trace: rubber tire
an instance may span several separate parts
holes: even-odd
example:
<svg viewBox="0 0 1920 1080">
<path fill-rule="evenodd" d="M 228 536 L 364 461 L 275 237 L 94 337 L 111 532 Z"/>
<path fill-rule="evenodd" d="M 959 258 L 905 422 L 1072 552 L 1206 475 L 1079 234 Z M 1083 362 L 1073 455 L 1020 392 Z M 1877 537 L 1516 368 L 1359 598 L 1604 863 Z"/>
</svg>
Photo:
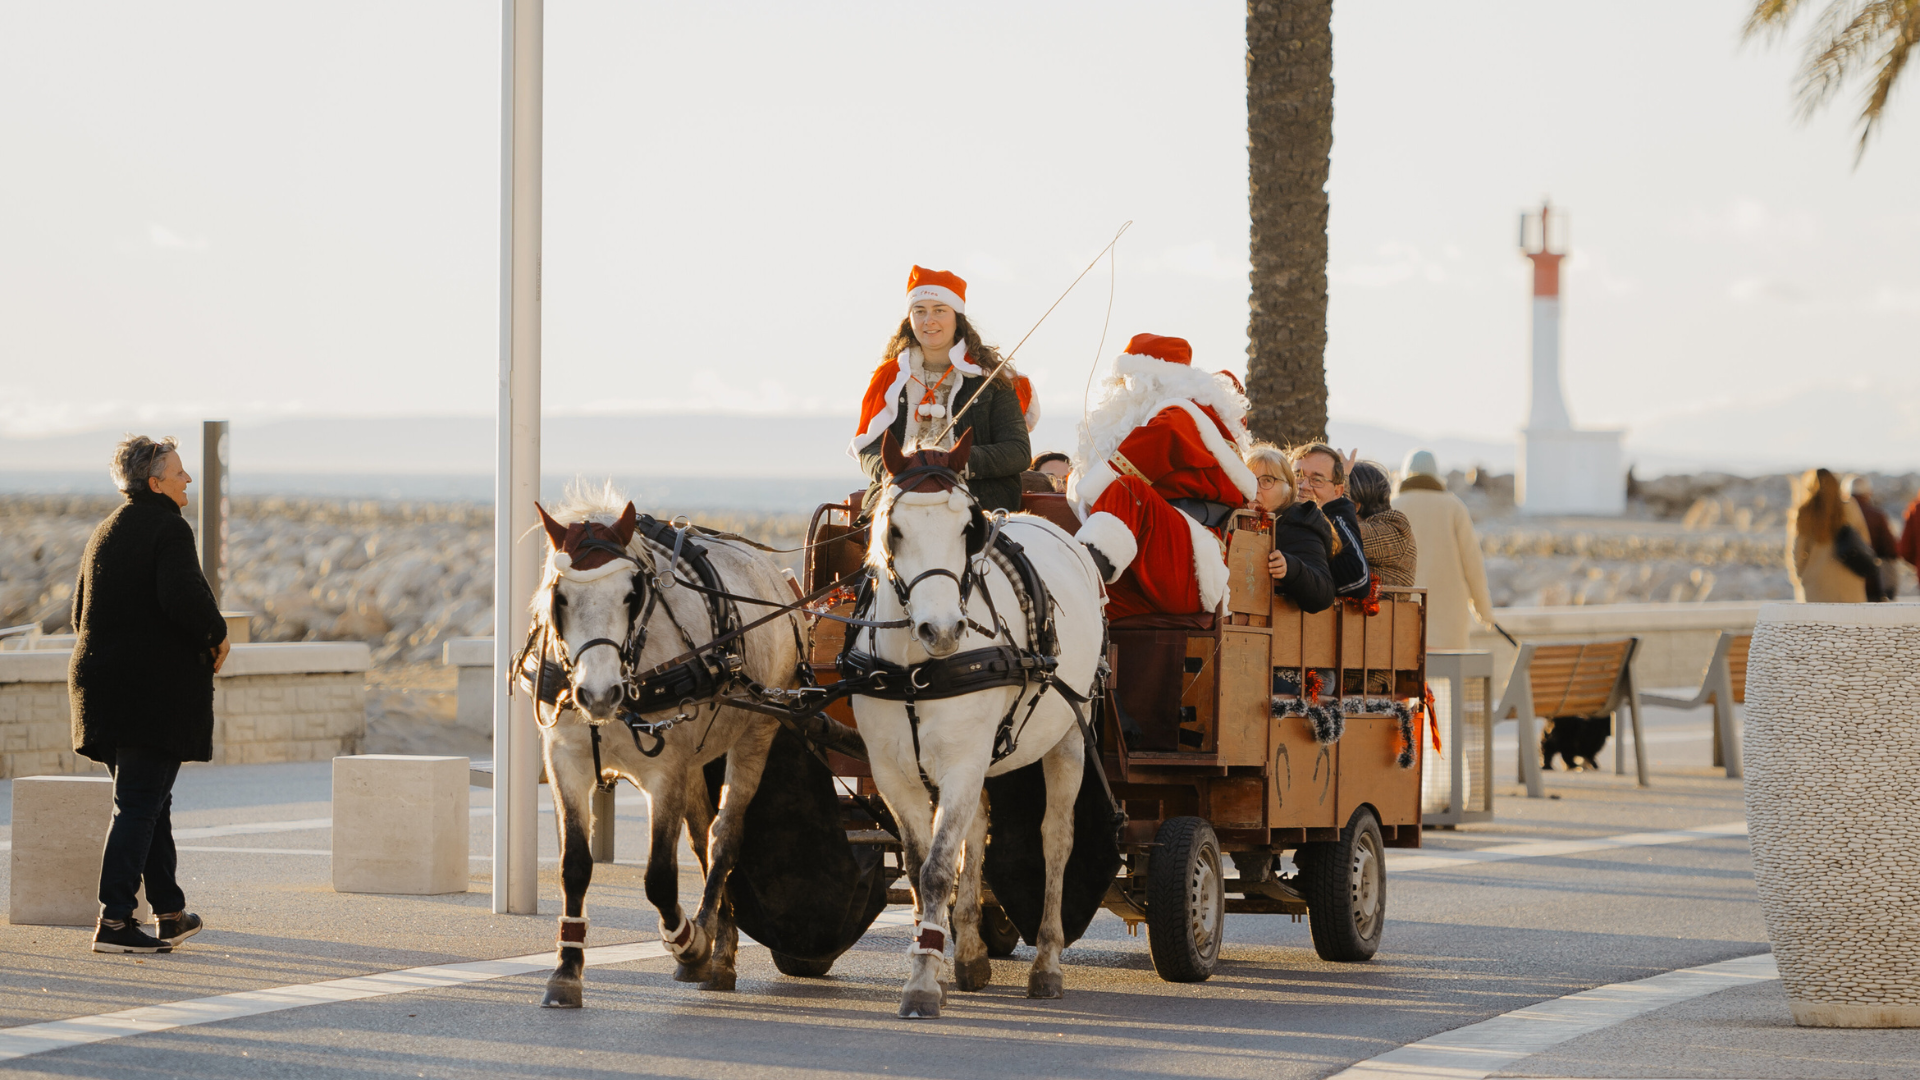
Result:
<svg viewBox="0 0 1920 1080">
<path fill-rule="evenodd" d="M 1003 907 L 996 902 L 982 902 L 979 931 L 989 957 L 1002 958 L 1012 956 L 1022 937 Z"/>
<path fill-rule="evenodd" d="M 828 975 L 835 960 L 809 960 L 793 957 L 777 951 L 770 950 L 776 968 L 783 974 L 796 977 L 816 978 Z"/>
<path fill-rule="evenodd" d="M 1355 962 L 1370 960 L 1378 949 L 1384 928 L 1386 905 L 1386 882 L 1383 842 L 1376 818 L 1368 807 L 1357 808 L 1338 841 L 1303 845 L 1294 857 L 1302 872 L 1302 890 L 1309 907 L 1309 925 L 1316 952 L 1324 961 Z"/>
<path fill-rule="evenodd" d="M 1197 982 L 1209 979 L 1217 966 L 1224 927 L 1225 890 L 1219 842 L 1210 824 L 1204 818 L 1184 816 L 1167 819 L 1160 827 L 1148 867 L 1147 918 L 1150 952 L 1156 973 L 1167 982 Z"/>
</svg>

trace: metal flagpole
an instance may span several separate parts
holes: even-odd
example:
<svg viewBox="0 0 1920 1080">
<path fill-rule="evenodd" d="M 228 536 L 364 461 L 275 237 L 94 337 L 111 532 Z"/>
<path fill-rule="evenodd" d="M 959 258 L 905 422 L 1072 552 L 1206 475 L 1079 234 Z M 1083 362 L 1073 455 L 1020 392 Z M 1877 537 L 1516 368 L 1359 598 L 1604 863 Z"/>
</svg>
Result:
<svg viewBox="0 0 1920 1080">
<path fill-rule="evenodd" d="M 495 501 L 495 629 L 493 839 L 492 910 L 496 913 L 537 913 L 537 852 L 539 751 L 529 694 L 508 695 L 508 670 L 517 645 L 526 638 L 530 618 L 525 601 L 537 586 L 542 534 L 535 527 L 534 500 L 539 494 L 541 385 L 540 264 L 541 248 L 543 0 L 503 0 L 500 340 Z"/>
</svg>

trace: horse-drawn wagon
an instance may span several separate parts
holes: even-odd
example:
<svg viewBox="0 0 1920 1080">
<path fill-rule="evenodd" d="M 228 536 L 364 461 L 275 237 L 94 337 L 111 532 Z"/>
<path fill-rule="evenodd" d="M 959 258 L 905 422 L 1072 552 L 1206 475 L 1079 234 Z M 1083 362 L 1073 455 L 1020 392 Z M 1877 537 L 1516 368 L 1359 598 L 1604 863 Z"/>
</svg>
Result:
<svg viewBox="0 0 1920 1080">
<path fill-rule="evenodd" d="M 1145 923 L 1156 970 L 1169 981 L 1205 980 L 1216 967 L 1227 912 L 1308 916 L 1315 948 L 1325 960 L 1354 961 L 1372 957 L 1382 937 L 1386 900 L 1384 848 L 1420 846 L 1420 706 L 1425 694 L 1425 591 L 1385 588 L 1364 603 L 1344 602 L 1310 615 L 1274 595 L 1265 568 L 1272 537 L 1261 522 L 1244 513 L 1233 520 L 1227 550 L 1233 586 L 1221 613 L 1131 617 L 1109 625 L 1108 674 L 1092 706 L 1099 761 L 1111 796 L 1121 872 L 1107 884 L 1099 904 L 1125 920 L 1130 932 Z M 810 523 L 805 580 L 813 591 L 858 572 L 867 549 L 858 529 L 861 492 L 842 504 L 822 504 Z M 898 839 L 867 799 L 877 792 L 865 761 L 829 753 L 833 772 L 857 787 L 844 801 L 851 839 L 879 846 L 895 858 L 888 872 L 901 875 Z M 848 625 L 828 618 L 815 627 L 810 660 L 815 678 L 825 687 L 837 680 Z M 988 887 L 981 906 L 981 933 L 991 955 L 1008 955 L 1023 934 Z M 1024 509 L 1072 531 L 1077 525 L 1063 495 L 1028 494 Z M 839 700 L 826 713 L 849 728 L 858 726 L 848 702 Z M 829 614 L 851 617 L 854 603 L 844 599 Z"/>
</svg>

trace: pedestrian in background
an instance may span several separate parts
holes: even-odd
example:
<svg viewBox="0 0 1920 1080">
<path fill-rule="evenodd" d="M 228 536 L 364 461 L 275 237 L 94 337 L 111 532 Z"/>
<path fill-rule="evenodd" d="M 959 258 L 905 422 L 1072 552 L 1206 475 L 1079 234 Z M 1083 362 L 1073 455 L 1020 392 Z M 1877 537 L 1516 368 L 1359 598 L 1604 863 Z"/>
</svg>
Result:
<svg viewBox="0 0 1920 1080">
<path fill-rule="evenodd" d="M 1881 598 L 1878 567 L 1867 539 L 1867 526 L 1858 504 L 1843 495 L 1838 477 L 1825 468 L 1810 470 L 1794 483 L 1795 509 L 1788 517 L 1788 566 L 1799 603 L 1860 603 Z"/>
<path fill-rule="evenodd" d="M 1409 520 L 1418 554 L 1414 584 L 1428 590 L 1427 649 L 1432 650 L 1467 649 L 1474 613 L 1485 624 L 1492 625 L 1493 611 L 1480 547 L 1466 505 L 1446 489 L 1432 452 L 1416 449 L 1407 456 L 1399 489 L 1391 505 Z"/>
<path fill-rule="evenodd" d="M 1916 494 L 1906 511 L 1901 532 L 1896 541 L 1896 548 L 1899 556 L 1920 572 L 1920 494 Z"/>
<path fill-rule="evenodd" d="M 1866 538 L 1877 562 L 1883 600 L 1892 600 L 1897 593 L 1899 552 L 1887 513 L 1874 503 L 1870 478 L 1854 474 L 1848 478 L 1845 491 L 1859 509 L 1866 524 Z"/>
<path fill-rule="evenodd" d="M 94 530 L 85 550 L 75 588 L 72 622 L 78 635 L 68 674 L 74 751 L 106 766 L 113 778 L 114 815 L 103 852 L 99 889 L 101 912 L 91 951 L 111 953 L 165 953 L 203 928 L 200 916 L 185 911 L 185 897 L 176 879 L 176 855 L 170 820 L 171 791 L 182 762 L 211 760 L 213 678 L 228 653 L 226 626 L 198 562 L 193 531 L 181 514 L 190 478 L 172 441 L 129 435 L 115 450 L 110 473 L 127 500 Z M 157 919 L 157 935 L 148 935 L 134 919 L 137 889 L 143 884 Z"/>
</svg>

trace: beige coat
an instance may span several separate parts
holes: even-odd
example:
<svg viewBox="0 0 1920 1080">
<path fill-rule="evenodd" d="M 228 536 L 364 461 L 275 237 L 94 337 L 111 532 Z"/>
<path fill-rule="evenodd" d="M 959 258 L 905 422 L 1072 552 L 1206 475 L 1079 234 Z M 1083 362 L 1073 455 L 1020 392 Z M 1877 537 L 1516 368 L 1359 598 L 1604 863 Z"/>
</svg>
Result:
<svg viewBox="0 0 1920 1080">
<path fill-rule="evenodd" d="M 1404 485 L 1391 504 L 1410 521 L 1418 555 L 1414 585 L 1428 589 L 1427 649 L 1466 649 L 1472 623 L 1471 605 L 1483 621 L 1491 623 L 1493 610 L 1480 549 L 1467 508 L 1459 498 L 1444 490 L 1428 490 Z"/>
<path fill-rule="evenodd" d="M 1797 601 L 1813 603 L 1865 603 L 1867 598 L 1865 581 L 1835 558 L 1832 541 L 1817 541 L 1797 535 L 1789 523 L 1789 567 Z M 1841 505 L 1845 521 L 1864 542 L 1868 534 L 1864 516 L 1856 503 L 1849 499 Z"/>
</svg>

